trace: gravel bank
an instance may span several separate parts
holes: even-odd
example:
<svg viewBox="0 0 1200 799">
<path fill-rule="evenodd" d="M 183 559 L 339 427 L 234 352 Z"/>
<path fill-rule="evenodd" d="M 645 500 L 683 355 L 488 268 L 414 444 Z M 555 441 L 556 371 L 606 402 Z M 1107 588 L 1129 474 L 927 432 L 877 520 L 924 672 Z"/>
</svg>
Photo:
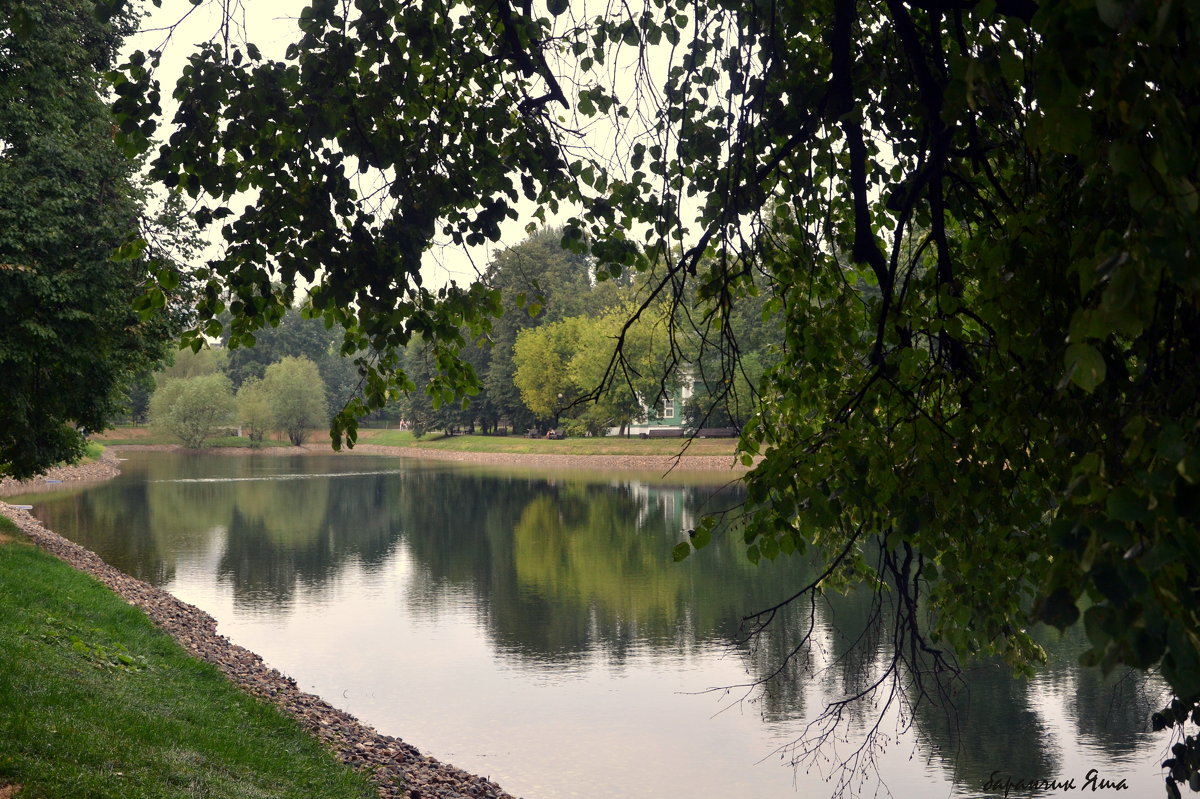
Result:
<svg viewBox="0 0 1200 799">
<path fill-rule="evenodd" d="M 514 799 L 495 783 L 427 756 L 400 739 L 382 734 L 317 696 L 300 691 L 293 679 L 266 665 L 258 655 L 235 644 L 216 632 L 216 621 L 210 615 L 160 589 L 129 576 L 103 562 L 96 554 L 46 529 L 29 513 L 0 502 L 0 512 L 13 520 L 33 542 L 79 570 L 96 577 L 174 637 L 192 655 L 216 665 L 237 686 L 280 707 L 331 748 L 340 760 L 369 774 L 379 787 L 379 795 L 388 799 Z M 627 470 L 721 470 L 737 474 L 746 470 L 728 457 L 698 456 L 629 456 L 478 453 L 361 444 L 342 455 L 371 454 L 482 464 L 558 469 Z M 36 479 L 20 482 L 6 478 L 0 482 L 0 496 L 42 490 L 48 483 L 98 481 L 118 476 L 121 467 L 116 453 L 122 450 L 183 450 L 178 445 L 112 445 L 98 461 L 53 469 Z M 198 454 L 235 455 L 264 454 L 335 454 L 326 446 L 310 445 L 302 447 L 224 448 L 201 450 Z"/>
<path fill-rule="evenodd" d="M 40 476 L 23 481 L 18 481 L 8 477 L 0 478 L 0 496 L 7 496 L 20 493 L 32 493 L 43 489 L 49 484 L 72 482 L 85 482 L 100 481 L 113 478 L 120 473 L 120 465 L 116 455 L 112 450 L 106 449 L 99 460 L 73 465 L 54 467 Z"/>
<path fill-rule="evenodd" d="M 247 692 L 275 704 L 332 749 L 339 760 L 367 773 L 378 784 L 379 796 L 388 799 L 514 799 L 493 782 L 423 755 L 404 741 L 380 733 L 314 695 L 300 691 L 293 679 L 266 665 L 259 656 L 235 644 L 216 632 L 216 621 L 210 615 L 160 589 L 125 574 L 103 562 L 96 554 L 48 530 L 28 513 L 0 501 L 0 513 L 11 518 L 34 543 L 83 572 L 94 576 L 131 604 L 139 608 L 197 658 L 213 663 L 236 685 Z"/>
</svg>

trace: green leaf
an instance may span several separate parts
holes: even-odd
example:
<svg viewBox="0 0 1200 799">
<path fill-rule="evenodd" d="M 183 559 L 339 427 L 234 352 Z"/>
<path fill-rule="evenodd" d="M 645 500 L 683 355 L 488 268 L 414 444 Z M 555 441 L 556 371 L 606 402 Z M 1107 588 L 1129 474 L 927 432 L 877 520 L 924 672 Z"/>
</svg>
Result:
<svg viewBox="0 0 1200 799">
<path fill-rule="evenodd" d="M 1064 359 L 1066 371 L 1064 379 L 1074 383 L 1085 391 L 1091 393 L 1106 378 L 1106 364 L 1100 353 L 1090 345 L 1081 341 L 1068 345 Z"/>
<path fill-rule="evenodd" d="M 1106 502 L 1106 509 L 1111 518 L 1125 522 L 1139 522 L 1148 521 L 1152 515 L 1147 506 L 1146 500 L 1129 487 L 1123 486 L 1109 493 Z"/>
<path fill-rule="evenodd" d="M 1117 29 L 1121 24 L 1127 13 L 1127 4 L 1121 0 L 1096 0 L 1096 7 L 1100 17 L 1106 26 L 1113 29 Z"/>
<path fill-rule="evenodd" d="M 672 552 L 672 558 L 674 562 L 679 562 L 684 560 L 690 555 L 692 548 L 688 542 L 681 542 L 673 547 Z"/>
<path fill-rule="evenodd" d="M 1059 629 L 1063 630 L 1075 623 L 1080 615 L 1073 596 L 1066 588 L 1059 587 L 1047 596 L 1040 599 L 1035 604 L 1033 612 L 1034 618 Z"/>
</svg>

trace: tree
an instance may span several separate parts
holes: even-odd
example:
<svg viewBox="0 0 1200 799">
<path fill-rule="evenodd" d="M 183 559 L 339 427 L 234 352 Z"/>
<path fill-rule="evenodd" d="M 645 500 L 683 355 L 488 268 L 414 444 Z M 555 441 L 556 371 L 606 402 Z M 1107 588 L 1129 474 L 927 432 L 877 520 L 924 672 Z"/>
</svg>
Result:
<svg viewBox="0 0 1200 799">
<path fill-rule="evenodd" d="M 242 346 L 229 350 L 229 359 L 226 371 L 236 389 L 250 378 L 263 378 L 269 365 L 289 356 L 307 358 L 315 363 L 327 355 L 335 342 L 336 334 L 326 329 L 321 320 L 305 318 L 298 308 L 288 308 L 276 326 L 266 325 L 255 334 L 253 346 Z"/>
<path fill-rule="evenodd" d="M 419 438 L 431 431 L 440 429 L 449 434 L 457 424 L 463 420 L 462 400 L 456 400 L 452 389 L 448 391 L 444 379 L 439 379 L 435 348 L 414 343 L 407 348 L 403 362 L 405 371 L 413 382 L 400 403 L 403 415 L 415 436 Z"/>
<path fill-rule="evenodd" d="M 515 430 L 522 431 L 532 426 L 535 420 L 514 382 L 513 348 L 520 331 L 580 314 L 587 311 L 592 290 L 589 259 L 561 247 L 561 229 L 546 229 L 530 235 L 525 241 L 500 253 L 488 265 L 484 274 L 485 283 L 501 293 L 503 314 L 492 323 L 489 335 L 490 355 L 483 381 L 489 399 L 498 414 L 509 420 Z"/>
<path fill-rule="evenodd" d="M 170 361 L 155 376 L 160 382 L 170 379 L 183 379 L 227 372 L 228 350 L 217 347 L 207 347 L 198 351 L 187 349 L 178 350 L 170 354 Z"/>
<path fill-rule="evenodd" d="M 513 382 L 520 391 L 523 402 L 539 420 L 554 425 L 563 411 L 580 398 L 582 392 L 571 377 L 568 366 L 575 354 L 590 320 L 580 317 L 572 317 L 549 325 L 524 330 L 517 336 L 512 361 L 515 368 Z"/>
<path fill-rule="evenodd" d="M 201 448 L 207 438 L 211 438 L 217 429 L 231 421 L 237 410 L 229 379 L 220 373 L 188 378 L 169 378 L 160 386 L 151 399 L 150 408 L 151 424 L 180 439 L 187 448 Z"/>
<path fill-rule="evenodd" d="M 688 368 L 692 384 L 692 395 L 683 407 L 686 424 L 693 429 L 732 427 L 740 431 L 759 410 L 759 390 L 766 365 L 774 363 L 785 349 L 782 331 L 765 310 L 774 293 L 769 284 L 769 277 L 753 268 L 749 277 L 730 294 L 728 312 L 716 314 L 708 324 L 694 325 L 685 337 L 690 347 Z"/>
<path fill-rule="evenodd" d="M 236 390 L 246 379 L 263 377 L 268 366 L 288 356 L 304 357 L 316 363 L 333 411 L 338 411 L 358 393 L 360 382 L 360 376 L 351 358 L 342 357 L 338 332 L 326 327 L 321 319 L 308 317 L 302 309 L 293 307 L 286 310 L 278 325 L 262 327 L 254 335 L 254 344 L 230 350 L 226 370 Z"/>
<path fill-rule="evenodd" d="M 327 425 L 329 417 L 326 401 L 325 389 L 315 363 L 306 358 L 289 356 L 267 367 L 260 386 L 271 406 L 273 427 L 284 432 L 294 446 L 301 446 L 313 428 Z"/>
<path fill-rule="evenodd" d="M 248 378 L 236 392 L 237 410 L 237 419 L 252 442 L 261 442 L 267 432 L 275 426 L 275 416 L 271 398 L 260 378 Z"/>
<path fill-rule="evenodd" d="M 651 412 L 664 393 L 673 391 L 680 383 L 679 365 L 668 342 L 667 317 L 654 319 L 647 315 L 638 325 L 622 330 L 633 309 L 628 306 L 615 306 L 599 317 L 577 316 L 520 332 L 512 355 L 516 371 L 513 378 L 527 407 L 540 419 L 555 425 L 562 414 L 577 420 L 578 431 L 601 436 L 609 427 L 624 427 Z M 615 369 L 612 364 L 618 335 L 624 335 Z"/>
<path fill-rule="evenodd" d="M 840 0 L 739 4 L 692 0 L 577 19 L 566 2 L 531 5 L 358 2 L 354 17 L 321 0 L 305 11 L 287 63 L 266 62 L 252 47 L 203 46 L 178 88 L 180 128 L 153 162 L 156 177 L 205 199 L 201 219 L 228 217 L 232 192 L 253 187 L 261 201 L 225 226 L 226 242 L 202 316 L 216 317 L 219 289 L 233 290 L 234 334 L 244 335 L 302 279 L 319 281 L 314 305 L 380 356 L 369 366 L 367 405 L 383 404 L 396 349 L 419 336 L 438 349 L 447 385 L 473 390 L 479 377 L 453 356 L 467 338 L 487 329 L 499 299 L 482 285 L 432 292 L 419 284 L 419 256 L 435 234 L 467 244 L 495 238 L 523 195 L 545 216 L 574 203 L 563 243 L 595 257 L 597 276 L 665 266 L 629 322 L 665 298 L 674 301 L 677 326 L 723 339 L 724 370 L 737 365 L 729 315 L 757 268 L 770 278 L 765 312 L 785 342 L 761 381 L 765 403 L 741 434 L 744 457 L 763 456 L 747 479 L 750 503 L 739 532 L 755 558 L 802 553 L 826 564 L 796 598 L 864 581 L 895 607 L 894 660 L 874 690 L 914 677 L 918 693 L 933 690 L 925 675 L 953 668 L 954 653 L 997 654 L 1026 671 L 1043 657 L 1027 630 L 1038 620 L 1061 627 L 1082 621 L 1092 647 L 1086 663 L 1162 669 L 1180 703 L 1154 723 L 1181 722 L 1200 694 L 1200 538 L 1197 532 L 1200 461 L 1199 101 L 1195 42 L 1200 10 L 1195 3 Z M 621 153 L 608 159 L 582 133 L 607 117 Z M 638 76 L 628 91 L 610 81 L 624 48 L 637 48 Z M 134 140 L 155 102 L 127 108 Z M 682 557 L 712 538 L 707 524 L 676 550 Z M 134 69 L 129 96 L 150 97 L 149 78 Z M 352 179 L 360 175 L 382 189 L 361 199 Z M 283 276 L 283 291 L 266 289 L 272 266 Z"/>
<path fill-rule="evenodd" d="M 0 474 L 24 478 L 82 455 L 85 434 L 102 429 L 126 406 L 129 386 L 162 358 L 171 326 L 164 313 L 148 308 L 144 319 L 132 306 L 158 273 L 172 286 L 179 275 L 156 248 L 137 245 L 143 198 L 133 182 L 134 165 L 115 146 L 103 75 L 135 20 L 131 12 L 88 0 L 13 0 L 0 7 L 0 375 Z"/>
</svg>

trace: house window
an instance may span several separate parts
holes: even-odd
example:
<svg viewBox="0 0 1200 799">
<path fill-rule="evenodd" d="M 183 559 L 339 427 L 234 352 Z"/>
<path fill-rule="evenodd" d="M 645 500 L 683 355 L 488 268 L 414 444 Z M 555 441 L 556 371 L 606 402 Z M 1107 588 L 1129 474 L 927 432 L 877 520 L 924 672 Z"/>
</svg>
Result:
<svg viewBox="0 0 1200 799">
<path fill-rule="evenodd" d="M 675 417 L 675 406 L 674 397 L 669 395 L 664 395 L 662 405 L 662 418 L 666 419 Z"/>
</svg>

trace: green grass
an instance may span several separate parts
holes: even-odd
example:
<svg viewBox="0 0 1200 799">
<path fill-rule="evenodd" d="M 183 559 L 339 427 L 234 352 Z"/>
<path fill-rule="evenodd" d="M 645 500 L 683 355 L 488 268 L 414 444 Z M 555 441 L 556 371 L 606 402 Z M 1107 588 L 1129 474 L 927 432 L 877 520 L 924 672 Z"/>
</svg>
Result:
<svg viewBox="0 0 1200 799">
<path fill-rule="evenodd" d="M 642 439 L 635 437 L 575 437 L 558 440 L 531 439 L 520 436 L 457 435 L 449 437 L 433 434 L 417 439 L 408 431 L 362 429 L 359 433 L 359 443 L 458 451 L 517 454 L 624 455 L 676 455 L 687 441 L 681 438 Z M 736 445 L 736 439 L 696 439 L 686 450 L 686 455 L 705 455 L 732 456 Z"/>
<path fill-rule="evenodd" d="M 189 657 L 173 640 L 106 588 L 27 543 L 8 518 L 0 517 L 0 786 L 21 785 L 20 799 L 121 799 L 203 797 L 366 799 L 376 794 L 364 777 L 341 765 L 310 736 L 274 708 L 237 690 L 212 666 Z"/>
<path fill-rule="evenodd" d="M 85 444 L 84 461 L 98 461 L 102 456 L 105 448 L 101 443 L 90 441 Z"/>
</svg>

